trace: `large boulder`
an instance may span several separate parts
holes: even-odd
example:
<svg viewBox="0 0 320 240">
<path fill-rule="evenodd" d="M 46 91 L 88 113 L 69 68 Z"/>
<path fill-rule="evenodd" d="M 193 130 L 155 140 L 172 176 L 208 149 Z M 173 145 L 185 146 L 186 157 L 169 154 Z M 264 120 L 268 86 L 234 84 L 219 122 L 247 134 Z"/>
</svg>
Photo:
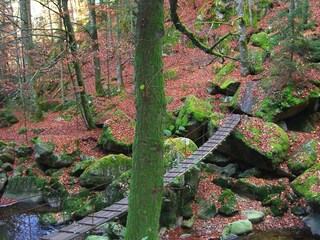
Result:
<svg viewBox="0 0 320 240">
<path fill-rule="evenodd" d="M 47 181 L 46 179 L 35 177 L 37 176 L 18 176 L 11 178 L 8 180 L 8 184 L 3 195 L 3 198 L 8 198 L 17 200 L 25 202 L 39 203 L 43 201 L 43 190 Z"/>
<path fill-rule="evenodd" d="M 284 179 L 280 179 L 276 181 L 272 180 L 263 179 L 259 179 L 254 177 L 250 178 L 242 178 L 237 180 L 236 183 L 232 186 L 232 190 L 237 193 L 251 198 L 254 199 L 261 201 L 267 198 L 269 195 L 283 192 L 286 188 L 286 186 L 284 182 L 285 180 Z"/>
<path fill-rule="evenodd" d="M 178 116 L 176 120 L 176 125 L 177 129 L 181 126 L 185 128 L 188 135 L 188 138 L 192 139 L 194 141 L 198 139 L 203 135 L 204 128 L 205 126 L 201 127 L 200 128 L 201 124 L 207 120 L 212 112 L 213 108 L 210 103 L 210 102 L 199 99 L 192 95 L 189 95 L 185 100 L 185 104 L 181 106 Z M 197 131 L 193 131 L 193 130 L 198 129 Z"/>
<path fill-rule="evenodd" d="M 320 89 L 310 83 L 290 84 L 286 81 L 276 78 L 270 78 L 266 79 L 263 79 L 259 81 L 254 81 L 241 85 L 231 102 L 231 106 L 235 109 L 249 115 L 261 118 L 267 121 L 274 121 L 274 122 L 292 117 L 306 109 L 313 109 L 320 96 Z"/>
<path fill-rule="evenodd" d="M 49 142 L 45 142 L 40 139 L 37 139 L 34 146 L 34 157 L 35 161 L 47 167 L 54 168 L 58 168 L 67 167 L 71 165 L 75 160 L 76 157 L 77 159 L 78 151 L 76 150 L 71 153 L 66 153 L 65 151 L 59 154 L 54 154 L 55 146 L 53 143 Z"/>
<path fill-rule="evenodd" d="M 253 229 L 252 223 L 248 220 L 238 220 L 227 225 L 223 230 L 221 238 L 223 240 L 232 239 L 234 239 L 238 236 L 236 235 L 241 235 L 252 231 Z"/>
<path fill-rule="evenodd" d="M 306 142 L 300 146 L 297 150 L 290 155 L 288 162 L 288 166 L 289 168 L 294 174 L 299 175 L 301 174 L 309 168 L 313 166 L 316 162 L 318 158 L 318 153 L 316 149 L 317 145 L 317 140 L 311 140 L 307 142 Z"/>
<path fill-rule="evenodd" d="M 228 155 L 237 160 L 242 161 L 262 169 L 270 170 L 274 170 L 286 159 L 290 144 L 287 134 L 276 124 L 264 121 L 258 118 L 253 118 L 247 117 L 242 119 L 242 120 L 232 133 L 226 140 L 226 142 L 218 147 L 218 150 Z M 223 114 L 215 113 L 211 115 L 209 125 L 209 135 L 212 136 L 218 127 L 222 125 L 221 119 L 225 117 Z"/>
<path fill-rule="evenodd" d="M 250 48 L 249 48 L 248 52 L 249 70 L 251 74 L 258 74 L 265 70 L 264 69 L 263 64 L 267 56 L 267 52 L 264 49 L 256 47 L 252 47 Z"/>
<path fill-rule="evenodd" d="M 234 62 L 230 62 L 224 66 L 220 69 L 215 77 L 212 81 L 207 84 L 207 91 L 211 94 L 216 94 L 221 93 L 230 96 L 234 95 L 236 91 L 240 85 L 240 83 L 237 79 L 227 76 L 230 74 L 234 71 L 235 66 Z"/>
<path fill-rule="evenodd" d="M 123 173 L 131 168 L 132 163 L 132 159 L 122 154 L 116 155 L 111 154 L 96 161 L 92 164 L 80 175 L 79 180 L 80 185 L 84 187 L 90 188 L 95 187 L 104 189 L 109 184 Z"/>
<path fill-rule="evenodd" d="M 106 121 L 103 126 L 99 141 L 99 146 L 106 152 L 117 153 L 121 153 L 126 154 L 131 153 L 132 149 L 133 141 L 133 136 L 135 129 L 135 124 L 134 120 L 121 111 L 116 111 L 111 117 L 111 118 Z M 118 129 L 121 128 L 121 132 L 117 132 Z M 126 134 L 121 134 L 126 131 Z"/>
<path fill-rule="evenodd" d="M 235 214 L 239 211 L 239 207 L 235 194 L 229 189 L 224 189 L 220 196 L 218 200 L 221 205 L 221 206 L 218 210 L 219 213 L 229 216 L 231 216 Z"/>
<path fill-rule="evenodd" d="M 308 202 L 314 209 L 315 210 L 319 211 L 320 207 L 320 163 L 317 164 L 310 168 L 301 175 L 294 180 L 291 184 L 291 186 L 295 192 L 304 197 Z"/>
</svg>

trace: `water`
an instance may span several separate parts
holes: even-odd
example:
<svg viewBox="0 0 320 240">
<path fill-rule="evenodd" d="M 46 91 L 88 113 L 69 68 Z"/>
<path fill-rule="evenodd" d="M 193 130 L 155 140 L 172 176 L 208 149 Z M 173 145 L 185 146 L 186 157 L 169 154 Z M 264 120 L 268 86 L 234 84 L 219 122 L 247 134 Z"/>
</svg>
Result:
<svg viewBox="0 0 320 240">
<path fill-rule="evenodd" d="M 52 209 L 45 207 L 37 208 L 37 212 L 23 213 L 28 209 L 37 207 L 35 204 L 18 204 L 8 207 L 0 208 L 0 220 L 6 224 L 0 227 L 0 240 L 35 240 L 42 236 L 47 235 L 52 232 L 58 228 L 51 226 L 44 226 L 39 223 L 39 216 L 41 212 L 52 211 Z"/>
</svg>

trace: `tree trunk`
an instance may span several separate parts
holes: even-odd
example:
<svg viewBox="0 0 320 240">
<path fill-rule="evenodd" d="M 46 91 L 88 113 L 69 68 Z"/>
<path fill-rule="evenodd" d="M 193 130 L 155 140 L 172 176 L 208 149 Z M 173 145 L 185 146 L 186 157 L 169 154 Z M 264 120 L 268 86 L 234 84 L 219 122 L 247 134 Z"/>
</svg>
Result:
<svg viewBox="0 0 320 240">
<path fill-rule="evenodd" d="M 118 1 L 118 6 L 116 14 L 116 19 L 117 27 L 116 31 L 117 45 L 116 53 L 117 61 L 117 69 L 116 67 L 117 73 L 117 83 L 119 93 L 123 88 L 124 90 L 124 85 L 122 71 L 121 51 L 120 45 L 121 37 L 121 32 L 120 21 L 119 10 L 121 3 L 121 1 Z"/>
<path fill-rule="evenodd" d="M 37 120 L 42 120 L 43 116 L 41 108 L 39 101 L 39 94 L 37 90 L 37 78 L 34 76 L 32 76 L 30 69 L 32 70 L 33 65 L 32 56 L 31 50 L 33 49 L 32 32 L 31 11 L 30 0 L 20 0 L 19 3 L 20 10 L 21 30 L 22 51 L 24 77 L 27 82 L 31 82 L 31 92 L 33 103 L 30 105 L 34 108 L 32 112 Z"/>
<path fill-rule="evenodd" d="M 240 58 L 240 66 L 241 76 L 245 77 L 246 76 L 249 74 L 248 59 L 248 52 L 246 40 L 246 27 L 244 19 L 244 12 L 243 10 L 244 4 L 243 0 L 238 0 L 238 7 L 239 27 L 239 38 Z"/>
<path fill-rule="evenodd" d="M 93 62 L 94 62 L 95 82 L 95 87 L 96 95 L 99 96 L 103 96 L 104 94 L 103 86 L 101 80 L 102 79 L 101 72 L 101 66 L 99 52 L 98 35 L 96 17 L 95 4 L 95 0 L 87 0 L 88 5 L 89 9 L 89 18 L 90 30 L 89 30 L 91 38 L 93 42 L 92 48 L 94 53 Z"/>
<path fill-rule="evenodd" d="M 82 115 L 85 123 L 88 129 L 93 129 L 95 126 L 90 110 L 86 94 L 85 85 L 83 80 L 82 69 L 81 64 L 76 55 L 77 51 L 77 45 L 74 34 L 73 28 L 70 17 L 68 7 L 68 1 L 66 0 L 61 0 L 61 6 L 62 14 L 64 25 L 66 29 L 68 42 L 68 46 L 73 56 L 73 65 L 75 70 L 77 82 L 79 88 L 79 92 L 82 111 Z"/>
<path fill-rule="evenodd" d="M 162 53 L 162 37 L 164 33 L 164 23 L 163 0 L 154 0 L 151 5 L 149 0 L 138 0 L 138 7 L 136 36 L 136 45 L 134 62 L 135 72 L 136 107 L 137 113 L 136 117 L 137 121 L 135 137 L 133 149 L 133 164 L 129 198 L 129 211 L 127 221 L 126 240 L 146 239 L 153 240 L 158 239 L 159 221 L 162 200 L 163 184 L 163 160 L 164 146 L 163 119 L 166 111 L 165 106 L 164 81 L 162 74 L 163 70 Z"/>
</svg>

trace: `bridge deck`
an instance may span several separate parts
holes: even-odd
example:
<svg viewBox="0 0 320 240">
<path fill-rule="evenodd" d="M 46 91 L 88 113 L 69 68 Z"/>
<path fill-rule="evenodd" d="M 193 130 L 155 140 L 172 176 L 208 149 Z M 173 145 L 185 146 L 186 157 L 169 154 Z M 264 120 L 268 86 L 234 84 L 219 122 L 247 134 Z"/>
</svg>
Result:
<svg viewBox="0 0 320 240">
<path fill-rule="evenodd" d="M 66 240 L 73 239 L 80 236 L 85 233 L 96 228 L 113 219 L 118 218 L 126 214 L 128 210 L 128 200 L 129 199 L 125 198 L 100 211 L 95 213 L 69 225 L 58 230 L 58 231 L 47 236 L 44 236 L 39 239 L 43 240 Z M 240 120 L 240 115 L 232 114 L 226 121 L 214 134 L 213 136 L 209 138 L 207 142 L 202 145 L 201 147 L 185 160 L 181 162 L 179 166 L 171 169 L 171 170 L 164 174 L 164 184 L 165 186 L 169 184 L 177 177 L 183 174 L 198 163 L 204 159 L 216 149 L 228 136 L 239 122 Z"/>
</svg>

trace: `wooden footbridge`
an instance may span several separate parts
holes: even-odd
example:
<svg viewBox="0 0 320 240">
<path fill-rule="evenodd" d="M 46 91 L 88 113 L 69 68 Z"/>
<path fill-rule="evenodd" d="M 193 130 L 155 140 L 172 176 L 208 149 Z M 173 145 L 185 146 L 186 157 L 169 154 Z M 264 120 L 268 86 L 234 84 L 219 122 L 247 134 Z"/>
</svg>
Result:
<svg viewBox="0 0 320 240">
<path fill-rule="evenodd" d="M 120 217 L 126 214 L 128 210 L 128 200 L 129 199 L 125 198 L 104 209 L 69 225 L 58 230 L 58 231 L 46 236 L 39 238 L 42 240 L 65 240 L 74 239 L 78 237 L 91 230 L 95 229 L 100 226 L 107 222 Z M 228 136 L 239 122 L 240 120 L 240 115 L 232 114 L 226 121 L 214 134 L 214 135 L 207 140 L 200 148 L 185 160 L 181 162 L 179 166 L 171 169 L 171 170 L 164 174 L 164 185 L 168 185 L 177 177 L 184 174 L 191 168 L 198 163 L 203 160 L 217 148 Z"/>
</svg>

